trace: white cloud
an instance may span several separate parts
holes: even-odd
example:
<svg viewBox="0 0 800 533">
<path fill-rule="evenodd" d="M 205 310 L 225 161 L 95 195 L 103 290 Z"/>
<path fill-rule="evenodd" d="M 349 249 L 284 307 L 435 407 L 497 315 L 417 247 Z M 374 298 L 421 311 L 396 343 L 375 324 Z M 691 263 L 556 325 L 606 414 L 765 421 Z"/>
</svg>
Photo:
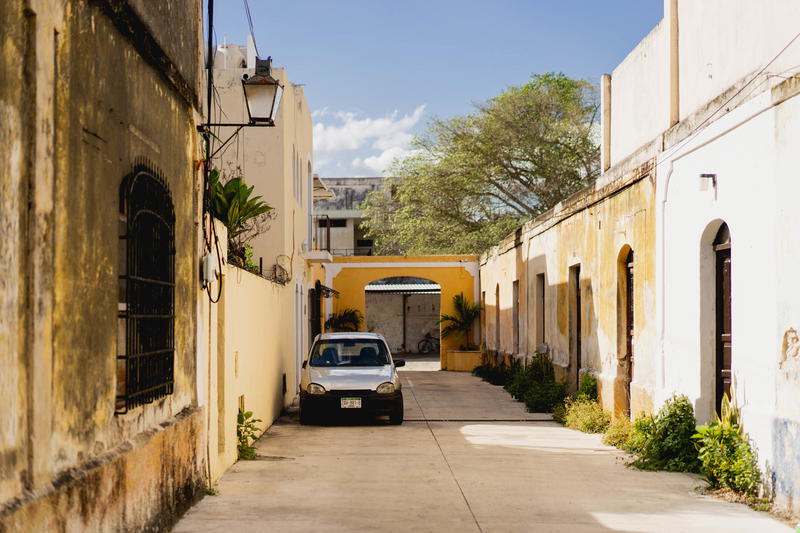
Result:
<svg viewBox="0 0 800 533">
<path fill-rule="evenodd" d="M 404 158 L 414 154 L 414 150 L 409 150 L 400 146 L 395 146 L 383 150 L 379 155 L 362 158 L 354 158 L 351 163 L 353 169 L 367 169 L 373 173 L 383 173 L 395 158 Z"/>
<path fill-rule="evenodd" d="M 337 169 L 350 167 L 347 172 L 355 176 L 365 171 L 374 173 L 383 171 L 395 157 L 408 156 L 411 152 L 407 148 L 413 137 L 411 131 L 420 121 L 424 113 L 425 105 L 420 105 L 412 113 L 402 115 L 396 110 L 383 117 L 376 118 L 366 117 L 358 113 L 343 111 L 331 111 L 327 108 L 314 111 L 312 115 L 317 122 L 314 126 L 315 159 L 322 175 L 325 175 L 325 167 L 338 160 Z M 353 151 L 358 153 L 344 154 Z"/>
</svg>

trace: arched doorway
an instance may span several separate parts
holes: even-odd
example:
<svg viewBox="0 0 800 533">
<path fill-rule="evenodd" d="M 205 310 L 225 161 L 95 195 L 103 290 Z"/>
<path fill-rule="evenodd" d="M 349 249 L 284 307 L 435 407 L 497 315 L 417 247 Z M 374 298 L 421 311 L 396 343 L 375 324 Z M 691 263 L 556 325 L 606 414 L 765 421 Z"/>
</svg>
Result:
<svg viewBox="0 0 800 533">
<path fill-rule="evenodd" d="M 615 404 L 618 412 L 624 412 L 628 418 L 632 415 L 632 398 L 631 389 L 634 376 L 635 352 L 635 313 L 634 268 L 634 253 L 630 246 L 625 245 L 621 250 L 618 257 L 617 323 L 618 367 L 617 374 L 618 390 Z"/>
<path fill-rule="evenodd" d="M 430 279 L 406 276 L 394 276 L 372 281 L 364 287 L 365 297 L 365 330 L 382 334 L 386 339 L 393 354 L 406 356 L 426 356 L 433 361 L 439 362 L 440 327 L 439 320 L 441 309 L 441 286 Z"/>
<path fill-rule="evenodd" d="M 713 242 L 715 258 L 715 317 L 716 325 L 715 342 L 716 346 L 715 353 L 715 406 L 718 413 L 720 412 L 723 395 L 730 396 L 732 380 L 732 328 L 731 313 L 732 309 L 731 286 L 731 238 L 729 228 L 724 222 L 719 229 Z"/>
</svg>

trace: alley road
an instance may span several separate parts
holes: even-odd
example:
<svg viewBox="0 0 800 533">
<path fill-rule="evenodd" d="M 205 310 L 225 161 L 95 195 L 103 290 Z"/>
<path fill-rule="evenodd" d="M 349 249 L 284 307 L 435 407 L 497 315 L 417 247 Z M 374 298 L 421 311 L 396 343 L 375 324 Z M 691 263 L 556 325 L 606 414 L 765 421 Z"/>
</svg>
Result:
<svg viewBox="0 0 800 533">
<path fill-rule="evenodd" d="M 239 462 L 220 480 L 219 495 L 206 497 L 181 520 L 174 531 L 183 533 L 220 532 L 289 532 L 430 531 L 454 533 L 465 531 L 494 532 L 604 531 L 649 532 L 775 532 L 792 530 L 768 515 L 700 495 L 693 489 L 702 483 L 690 475 L 634 471 L 624 466 L 620 452 L 602 445 L 599 436 L 570 431 L 550 421 L 548 415 L 528 414 L 501 389 L 464 373 L 415 371 L 413 365 L 403 373 L 406 420 L 402 426 L 352 424 L 316 427 L 299 426 L 295 417 L 288 417 L 275 424 L 257 444 L 260 460 Z"/>
</svg>

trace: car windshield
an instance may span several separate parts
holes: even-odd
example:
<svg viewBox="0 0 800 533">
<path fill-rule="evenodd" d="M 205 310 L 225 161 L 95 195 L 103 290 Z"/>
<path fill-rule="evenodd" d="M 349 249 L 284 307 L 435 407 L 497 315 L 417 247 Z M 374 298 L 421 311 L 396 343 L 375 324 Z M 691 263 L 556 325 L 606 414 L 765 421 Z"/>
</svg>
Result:
<svg viewBox="0 0 800 533">
<path fill-rule="evenodd" d="M 313 348 L 310 358 L 310 365 L 317 367 L 366 366 L 381 366 L 390 364 L 388 351 L 383 341 L 376 339 L 329 339 L 317 342 Z"/>
</svg>

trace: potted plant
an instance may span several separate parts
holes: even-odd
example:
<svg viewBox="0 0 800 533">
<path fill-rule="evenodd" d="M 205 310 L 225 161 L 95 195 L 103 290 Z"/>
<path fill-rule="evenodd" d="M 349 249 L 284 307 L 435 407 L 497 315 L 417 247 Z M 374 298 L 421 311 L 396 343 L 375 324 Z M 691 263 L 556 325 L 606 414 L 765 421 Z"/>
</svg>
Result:
<svg viewBox="0 0 800 533">
<path fill-rule="evenodd" d="M 360 329 L 363 318 L 359 310 L 351 308 L 345 308 L 333 313 L 325 322 L 325 331 L 344 332 L 350 332 L 359 331 Z"/>
<path fill-rule="evenodd" d="M 454 336 L 462 343 L 458 351 L 448 350 L 444 368 L 449 370 L 470 371 L 476 366 L 481 365 L 481 353 L 470 338 L 473 324 L 480 316 L 483 307 L 478 303 L 471 303 L 461 292 L 453 297 L 454 314 L 443 314 L 439 321 L 442 326 L 441 333 L 442 338 Z"/>
</svg>

